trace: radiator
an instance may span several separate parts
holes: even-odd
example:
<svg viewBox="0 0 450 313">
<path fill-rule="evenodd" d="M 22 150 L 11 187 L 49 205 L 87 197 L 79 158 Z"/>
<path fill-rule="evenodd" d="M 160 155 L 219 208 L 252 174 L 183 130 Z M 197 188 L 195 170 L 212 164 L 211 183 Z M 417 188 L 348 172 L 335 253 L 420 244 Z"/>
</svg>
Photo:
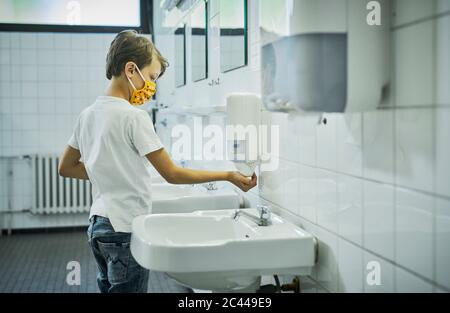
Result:
<svg viewBox="0 0 450 313">
<path fill-rule="evenodd" d="M 81 180 L 61 177 L 58 173 L 58 168 L 59 158 L 54 155 L 35 155 L 32 159 L 32 169 L 34 185 L 33 202 L 31 212 L 35 214 L 52 214 L 89 212 L 90 207 L 92 203 L 92 195 L 91 185 L 88 180 Z"/>
</svg>

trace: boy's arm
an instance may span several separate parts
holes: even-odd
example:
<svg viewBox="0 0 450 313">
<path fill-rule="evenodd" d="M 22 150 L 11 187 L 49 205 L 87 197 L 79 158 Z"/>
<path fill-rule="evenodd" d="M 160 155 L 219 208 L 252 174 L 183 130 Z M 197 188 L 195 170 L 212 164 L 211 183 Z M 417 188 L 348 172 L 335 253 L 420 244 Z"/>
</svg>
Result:
<svg viewBox="0 0 450 313">
<path fill-rule="evenodd" d="M 237 172 L 215 171 L 210 171 L 189 169 L 176 166 L 172 161 L 170 157 L 164 148 L 162 148 L 146 155 L 147 158 L 155 168 L 167 182 L 174 184 L 193 184 L 214 181 L 228 181 L 234 184 L 245 192 L 256 186 L 257 179 L 255 174 L 250 178 L 244 176 Z"/>
<path fill-rule="evenodd" d="M 79 150 L 75 149 L 68 144 L 59 162 L 58 168 L 58 172 L 60 176 L 74 178 L 78 179 L 89 180 L 84 164 L 80 161 L 81 155 Z"/>
</svg>

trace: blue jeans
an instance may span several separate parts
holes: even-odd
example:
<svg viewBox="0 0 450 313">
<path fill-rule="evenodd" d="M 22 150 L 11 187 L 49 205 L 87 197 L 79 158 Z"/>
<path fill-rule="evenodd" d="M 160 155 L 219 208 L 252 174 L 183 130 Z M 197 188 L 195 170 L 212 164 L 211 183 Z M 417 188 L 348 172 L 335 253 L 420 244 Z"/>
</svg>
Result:
<svg viewBox="0 0 450 313">
<path fill-rule="evenodd" d="M 131 233 L 115 232 L 108 218 L 97 216 L 91 217 L 87 233 L 88 233 L 89 244 L 92 250 L 98 269 L 97 281 L 99 288 L 102 293 L 111 293 L 115 292 L 128 293 L 135 292 L 142 293 L 146 293 L 148 284 L 149 275 L 149 271 L 139 265 L 133 257 L 131 253 L 130 246 Z"/>
</svg>

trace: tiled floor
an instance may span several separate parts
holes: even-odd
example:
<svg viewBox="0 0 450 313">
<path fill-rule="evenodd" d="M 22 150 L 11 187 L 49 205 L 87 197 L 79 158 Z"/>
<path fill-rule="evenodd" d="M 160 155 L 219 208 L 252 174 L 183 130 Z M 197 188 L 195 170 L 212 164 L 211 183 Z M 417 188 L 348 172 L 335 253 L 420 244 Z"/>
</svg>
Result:
<svg viewBox="0 0 450 313">
<path fill-rule="evenodd" d="M 60 293 L 99 293 L 96 282 L 96 265 L 87 242 L 86 232 L 82 230 L 66 231 L 68 230 L 38 233 L 16 234 L 0 237 L 0 292 L 40 292 L 49 293 L 53 292 Z M 163 273 L 155 272 L 150 272 L 150 280 L 148 292 L 178 292 L 182 293 L 193 291 L 178 284 Z M 81 276 L 80 285 L 68 285 L 65 278 L 71 269 L 67 270 L 66 267 L 69 261 L 76 261 L 80 263 Z"/>
</svg>

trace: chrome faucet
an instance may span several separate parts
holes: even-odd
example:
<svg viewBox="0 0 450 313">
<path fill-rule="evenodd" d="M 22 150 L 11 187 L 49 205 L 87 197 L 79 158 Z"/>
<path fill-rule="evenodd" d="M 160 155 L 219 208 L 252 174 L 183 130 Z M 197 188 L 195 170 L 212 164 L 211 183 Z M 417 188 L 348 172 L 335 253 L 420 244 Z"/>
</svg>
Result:
<svg viewBox="0 0 450 313">
<path fill-rule="evenodd" d="M 259 226 L 267 226 L 272 224 L 271 217 L 271 210 L 269 206 L 263 205 L 258 205 L 257 208 L 257 212 L 258 210 L 259 217 L 255 217 L 254 215 L 248 213 L 244 210 L 236 209 L 232 217 L 236 222 L 242 214 L 248 217 L 252 220 Z"/>
</svg>

